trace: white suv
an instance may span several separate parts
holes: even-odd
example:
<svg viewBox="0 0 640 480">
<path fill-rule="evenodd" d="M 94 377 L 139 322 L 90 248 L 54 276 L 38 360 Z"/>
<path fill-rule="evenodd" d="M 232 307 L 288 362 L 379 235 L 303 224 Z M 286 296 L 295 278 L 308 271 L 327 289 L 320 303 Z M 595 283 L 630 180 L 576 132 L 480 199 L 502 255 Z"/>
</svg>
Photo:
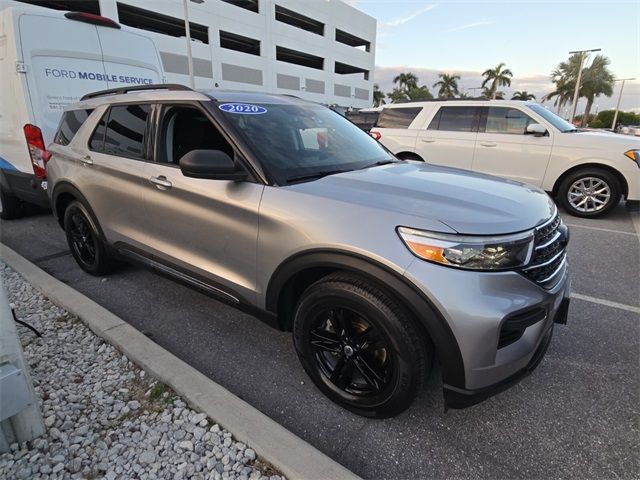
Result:
<svg viewBox="0 0 640 480">
<path fill-rule="evenodd" d="M 608 213 L 623 197 L 629 200 L 640 200 L 640 140 L 630 136 L 579 130 L 537 103 L 531 102 L 491 100 L 457 100 L 420 102 L 385 106 L 371 134 L 398 157 L 454 167 L 491 174 L 538 186 L 551 193 L 573 216 L 594 217 Z"/>
</svg>

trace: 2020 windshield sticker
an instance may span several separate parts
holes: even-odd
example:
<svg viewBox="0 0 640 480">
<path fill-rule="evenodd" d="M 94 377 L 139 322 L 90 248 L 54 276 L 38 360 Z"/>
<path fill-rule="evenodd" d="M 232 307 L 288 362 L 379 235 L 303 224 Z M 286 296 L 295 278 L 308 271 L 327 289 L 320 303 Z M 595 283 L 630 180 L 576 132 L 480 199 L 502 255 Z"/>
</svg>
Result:
<svg viewBox="0 0 640 480">
<path fill-rule="evenodd" d="M 247 115 L 254 115 L 267 113 L 267 109 L 261 106 L 249 104 L 237 103 L 226 103 L 219 105 L 219 109 L 226 112 L 231 113 Z"/>
</svg>

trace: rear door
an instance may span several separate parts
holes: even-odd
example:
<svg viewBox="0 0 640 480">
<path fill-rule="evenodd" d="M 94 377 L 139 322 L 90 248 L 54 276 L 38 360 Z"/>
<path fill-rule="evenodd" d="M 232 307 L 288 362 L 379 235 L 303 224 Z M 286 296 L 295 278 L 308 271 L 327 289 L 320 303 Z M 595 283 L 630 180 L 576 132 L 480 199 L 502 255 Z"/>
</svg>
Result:
<svg viewBox="0 0 640 480">
<path fill-rule="evenodd" d="M 472 166 L 481 108 L 477 106 L 445 105 L 439 108 L 428 124 L 426 129 L 421 130 L 418 136 L 416 144 L 416 151 L 426 162 L 470 170 Z"/>
<path fill-rule="evenodd" d="M 151 104 L 121 104 L 112 106 L 106 110 L 89 139 L 88 148 L 78 161 L 77 184 L 87 199 L 110 243 L 122 242 L 137 247 L 144 246 L 148 235 L 146 219 L 142 201 L 143 172 L 145 163 L 149 157 L 148 149 L 150 130 Z"/>
<path fill-rule="evenodd" d="M 26 70 L 26 80 L 33 122 L 42 130 L 45 144 L 49 144 L 52 140 L 63 110 L 67 105 L 77 102 L 83 94 L 93 91 L 105 89 L 109 86 L 104 78 L 104 66 L 102 60 L 102 53 L 96 26 L 59 17 L 26 13 L 22 13 L 19 19 L 22 61 Z"/>
<path fill-rule="evenodd" d="M 179 271 L 186 271 L 191 276 L 245 301 L 255 301 L 256 251 L 258 229 L 258 210 L 264 186 L 249 180 L 241 182 L 222 180 L 190 178 L 183 175 L 178 165 L 180 158 L 193 149 L 221 150 L 234 157 L 234 149 L 198 105 L 167 104 L 161 107 L 156 144 L 155 161 L 146 165 L 143 187 L 145 207 L 150 228 L 146 241 L 153 254 L 164 263 Z"/>
<path fill-rule="evenodd" d="M 473 163 L 473 170 L 519 181 L 537 186 L 541 186 L 549 161 L 552 149 L 553 139 L 550 133 L 544 136 L 536 136 L 526 133 L 527 125 L 538 122 L 518 108 L 514 107 L 483 107 L 483 119 L 478 133 Z"/>
<path fill-rule="evenodd" d="M 385 147 L 395 154 L 403 152 L 414 152 L 417 134 L 419 130 L 414 128 L 410 128 L 424 107 L 391 107 L 383 109 L 379 116 L 375 127 L 371 131 L 377 131 L 381 134 L 380 141 Z"/>
</svg>

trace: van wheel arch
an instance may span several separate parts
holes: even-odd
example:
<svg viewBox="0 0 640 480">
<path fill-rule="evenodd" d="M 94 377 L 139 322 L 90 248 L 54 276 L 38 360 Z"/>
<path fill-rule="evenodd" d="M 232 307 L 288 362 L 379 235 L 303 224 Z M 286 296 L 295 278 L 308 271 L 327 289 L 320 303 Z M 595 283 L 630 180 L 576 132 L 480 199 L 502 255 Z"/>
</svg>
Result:
<svg viewBox="0 0 640 480">
<path fill-rule="evenodd" d="M 362 256 L 348 252 L 320 250 L 298 254 L 283 262 L 273 275 L 267 288 L 266 297 L 266 310 L 273 313 L 277 316 L 280 328 L 285 331 L 291 331 L 293 316 L 298 300 L 306 288 L 327 275 L 338 272 L 347 272 L 354 275 L 382 290 L 406 310 L 407 315 L 412 316 L 424 337 L 424 341 L 431 341 L 440 364 L 444 383 L 461 388 L 465 387 L 464 362 L 457 342 L 447 322 L 434 305 L 405 278 L 385 266 Z"/>
</svg>

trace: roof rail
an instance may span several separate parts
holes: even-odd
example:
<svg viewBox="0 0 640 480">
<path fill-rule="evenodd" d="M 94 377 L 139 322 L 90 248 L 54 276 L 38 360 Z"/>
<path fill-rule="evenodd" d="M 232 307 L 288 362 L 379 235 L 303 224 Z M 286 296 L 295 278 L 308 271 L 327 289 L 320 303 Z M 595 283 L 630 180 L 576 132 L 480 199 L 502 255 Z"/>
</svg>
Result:
<svg viewBox="0 0 640 480">
<path fill-rule="evenodd" d="M 157 90 L 184 91 L 194 91 L 191 88 L 184 85 L 176 84 L 151 84 L 147 85 L 142 85 L 127 87 L 122 87 L 98 91 L 87 94 L 81 97 L 81 101 L 93 98 L 109 95 L 123 94 L 136 91 Z"/>
</svg>

